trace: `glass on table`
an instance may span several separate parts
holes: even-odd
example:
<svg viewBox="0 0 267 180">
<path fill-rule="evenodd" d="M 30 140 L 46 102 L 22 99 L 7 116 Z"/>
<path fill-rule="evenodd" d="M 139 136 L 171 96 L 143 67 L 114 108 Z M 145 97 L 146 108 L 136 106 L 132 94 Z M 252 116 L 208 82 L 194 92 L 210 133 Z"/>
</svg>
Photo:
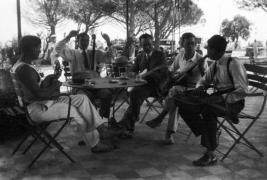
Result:
<svg viewBox="0 0 267 180">
<path fill-rule="evenodd" d="M 113 75 L 113 69 L 112 64 L 106 64 L 105 68 L 106 70 L 106 74 L 108 77 L 112 77 Z"/>
<path fill-rule="evenodd" d="M 121 67 L 120 66 L 119 71 L 120 78 L 127 78 L 127 74 L 126 67 Z"/>
</svg>

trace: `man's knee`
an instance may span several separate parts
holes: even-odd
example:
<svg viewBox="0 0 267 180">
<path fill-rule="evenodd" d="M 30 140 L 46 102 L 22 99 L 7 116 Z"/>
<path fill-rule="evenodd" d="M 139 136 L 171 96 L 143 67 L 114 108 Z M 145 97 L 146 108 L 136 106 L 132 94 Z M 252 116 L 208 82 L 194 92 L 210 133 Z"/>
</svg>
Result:
<svg viewBox="0 0 267 180">
<path fill-rule="evenodd" d="M 83 94 L 75 94 L 77 95 L 73 95 L 72 98 L 73 100 L 77 100 L 81 102 L 88 101 L 89 101 L 89 97 L 88 99 L 87 95 Z"/>
</svg>

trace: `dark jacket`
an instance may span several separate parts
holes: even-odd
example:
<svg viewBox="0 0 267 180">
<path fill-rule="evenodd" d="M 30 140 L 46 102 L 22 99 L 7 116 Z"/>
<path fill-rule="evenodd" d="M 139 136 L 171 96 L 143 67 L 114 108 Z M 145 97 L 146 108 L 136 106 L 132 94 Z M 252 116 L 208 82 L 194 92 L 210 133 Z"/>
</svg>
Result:
<svg viewBox="0 0 267 180">
<path fill-rule="evenodd" d="M 147 69 L 148 72 L 159 66 L 166 65 L 166 67 L 160 69 L 145 77 L 144 79 L 147 80 L 149 86 L 156 88 L 156 91 L 161 95 L 164 93 L 166 93 L 166 82 L 167 82 L 169 78 L 169 74 L 167 64 L 166 59 L 164 55 L 161 51 L 154 50 L 151 55 L 150 57 L 147 57 L 145 52 L 143 51 L 137 55 L 132 71 L 137 73 L 141 72 L 145 69 Z"/>
</svg>

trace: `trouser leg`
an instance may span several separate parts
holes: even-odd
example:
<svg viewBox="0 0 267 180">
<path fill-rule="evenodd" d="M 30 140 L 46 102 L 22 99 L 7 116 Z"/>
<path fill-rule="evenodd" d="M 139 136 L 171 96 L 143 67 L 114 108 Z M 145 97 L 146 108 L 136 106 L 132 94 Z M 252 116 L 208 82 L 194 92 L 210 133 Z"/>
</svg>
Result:
<svg viewBox="0 0 267 180">
<path fill-rule="evenodd" d="M 110 90 L 106 89 L 100 89 L 97 93 L 97 97 L 100 98 L 101 102 L 100 109 L 100 114 L 102 117 L 109 118 L 110 114 L 110 111 L 112 99 L 112 94 Z"/>
<path fill-rule="evenodd" d="M 201 145 L 202 145 L 208 149 L 208 150 L 213 151 L 217 148 L 218 144 L 217 143 L 216 137 L 217 133 L 217 117 L 225 116 L 226 115 L 225 113 L 215 108 L 213 108 L 210 106 L 206 106 L 202 113 L 203 117 L 203 121 L 204 123 L 201 141 Z M 231 118 L 231 116 L 234 117 L 243 109 L 244 105 L 244 100 L 243 100 L 230 104 L 226 105 L 229 107 L 226 107 L 225 101 L 217 104 L 228 109 L 228 113 L 230 114 L 226 114 Z"/>
<path fill-rule="evenodd" d="M 143 103 L 144 99 L 148 97 L 155 97 L 156 95 L 156 91 L 148 86 L 143 86 L 141 87 L 135 87 L 130 93 L 130 102 L 129 106 L 126 111 L 120 123 L 123 126 L 127 129 L 131 131 L 134 131 L 135 122 L 138 121 L 140 112 L 140 108 Z"/>
<path fill-rule="evenodd" d="M 83 95 L 73 95 L 71 96 L 72 102 L 72 106 L 76 107 L 76 110 L 77 108 L 79 114 L 81 115 L 83 120 L 79 119 L 76 119 L 76 121 L 80 125 L 83 135 L 84 133 L 84 138 L 87 144 L 88 144 L 92 147 L 96 145 L 99 141 L 99 134 L 96 128 L 103 124 L 105 122 L 100 116 L 94 106 L 90 101 L 87 96 Z M 60 102 L 65 102 L 66 104 L 66 98 L 62 99 L 59 99 Z"/>
<path fill-rule="evenodd" d="M 165 105 L 167 108 L 169 112 L 169 117 L 167 127 L 167 131 L 172 132 L 173 132 L 173 133 L 177 131 L 178 124 L 178 120 L 179 116 L 178 107 L 176 107 L 174 100 L 175 99 L 166 99 L 166 105 Z"/>
<path fill-rule="evenodd" d="M 186 104 L 182 103 L 179 103 L 178 108 L 179 106 L 179 113 L 180 115 L 188 126 L 191 129 L 195 136 L 198 136 L 202 134 L 203 119 L 202 118 L 200 114 L 202 110 L 202 106 Z"/>
</svg>

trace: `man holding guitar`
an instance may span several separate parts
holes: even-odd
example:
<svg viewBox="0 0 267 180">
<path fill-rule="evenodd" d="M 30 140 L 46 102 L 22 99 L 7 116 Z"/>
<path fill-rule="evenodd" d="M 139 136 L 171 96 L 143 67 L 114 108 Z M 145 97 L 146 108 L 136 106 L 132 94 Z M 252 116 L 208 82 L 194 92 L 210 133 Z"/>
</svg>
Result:
<svg viewBox="0 0 267 180">
<path fill-rule="evenodd" d="M 82 79 L 89 78 L 87 79 L 99 77 L 99 72 L 97 72 L 97 65 L 101 63 L 111 63 L 111 57 L 109 52 L 105 52 L 100 50 L 95 50 L 95 48 L 92 50 L 87 49 L 89 44 L 89 35 L 85 32 L 78 34 L 78 31 L 72 30 L 64 39 L 57 43 L 55 49 L 58 54 L 64 59 L 64 61 L 70 62 L 71 66 L 72 79 Z M 107 89 L 100 89 L 98 90 L 77 90 L 76 89 L 77 93 L 85 94 L 94 102 L 94 98 L 100 98 L 101 102 L 100 109 L 100 114 L 102 117 L 109 118 L 111 102 L 112 100 L 112 93 Z M 77 36 L 78 46 L 79 49 L 72 49 L 68 48 L 66 44 L 71 38 Z M 102 34 L 102 36 L 106 41 L 108 46 L 110 47 L 111 43 L 109 38 L 107 34 Z M 95 36 L 93 36 L 93 47 L 95 47 Z"/>
<path fill-rule="evenodd" d="M 196 52 L 196 38 L 194 34 L 187 32 L 182 35 L 180 43 L 183 49 L 176 57 L 173 63 L 170 68 L 172 76 L 172 82 L 170 85 L 171 89 L 169 90 L 169 94 L 165 101 L 165 106 L 162 112 L 154 119 L 146 123 L 149 127 L 154 128 L 160 125 L 166 115 L 169 113 L 169 117 L 167 129 L 165 136 L 165 144 L 173 144 L 174 140 L 172 135 L 176 132 L 177 128 L 177 121 L 175 117 L 176 115 L 176 106 L 174 102 L 174 97 L 179 89 L 191 88 L 195 86 L 197 82 L 204 74 L 207 70 L 208 66 L 205 60 L 206 56 L 202 57 L 201 55 Z"/>
<path fill-rule="evenodd" d="M 143 72 L 138 75 L 147 81 L 147 84 L 143 86 L 133 88 L 130 92 L 130 102 L 129 106 L 124 115 L 122 119 L 119 123 L 119 125 L 122 129 L 121 138 L 132 138 L 135 126 L 135 122 L 139 119 L 140 108 L 144 100 L 149 97 L 156 97 L 161 96 L 164 90 L 164 86 L 169 76 L 167 67 L 166 63 L 166 59 L 163 53 L 160 51 L 153 49 L 153 39 L 151 35 L 147 34 L 144 34 L 139 37 L 140 43 L 144 50 L 138 54 L 135 60 L 134 67 L 133 65 L 132 71 L 136 73 Z"/>
</svg>

